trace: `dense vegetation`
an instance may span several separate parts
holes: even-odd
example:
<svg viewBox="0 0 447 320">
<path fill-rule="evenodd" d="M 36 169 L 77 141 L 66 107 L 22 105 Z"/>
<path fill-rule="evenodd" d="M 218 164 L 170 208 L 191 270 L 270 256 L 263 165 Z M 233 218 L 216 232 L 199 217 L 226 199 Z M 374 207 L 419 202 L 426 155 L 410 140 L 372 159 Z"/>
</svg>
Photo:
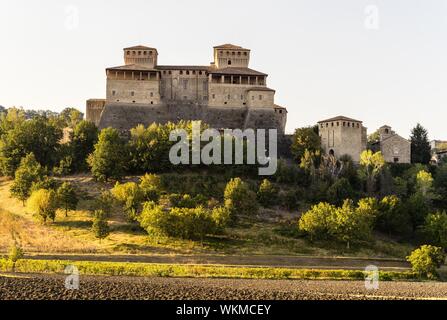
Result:
<svg viewBox="0 0 447 320">
<path fill-rule="evenodd" d="M 380 152 L 368 150 L 362 153 L 360 163 L 355 165 L 348 155 L 337 158 L 326 155 L 319 142 L 318 127 L 298 128 L 293 137 L 291 149 L 292 159 L 280 160 L 276 174 L 267 178 L 257 176 L 257 165 L 172 165 L 168 157 L 170 148 L 175 142 L 169 141 L 169 133 L 176 128 L 191 132 L 191 122 L 170 123 L 163 125 L 153 124 L 148 127 L 138 126 L 131 131 L 129 137 L 123 137 L 117 129 L 108 128 L 99 132 L 95 125 L 82 119 L 82 115 L 74 109 L 68 109 L 59 114 L 38 113 L 31 116 L 22 110 L 12 108 L 0 114 L 0 174 L 14 179 L 10 194 L 20 200 L 44 223 L 57 219 L 56 213 L 59 208 L 67 215 L 70 210 L 75 210 L 78 202 L 78 192 L 70 183 L 59 184 L 59 176 L 90 172 L 97 181 L 116 181 L 116 185 L 101 195 L 92 207 L 92 232 L 101 240 L 110 234 L 107 219 L 112 203 L 121 207 L 130 224 L 137 225 L 151 236 L 176 237 L 203 241 L 206 236 L 223 234 L 227 227 L 237 224 L 240 217 L 254 217 L 260 213 L 259 208 L 274 208 L 302 214 L 291 234 L 295 237 L 304 237 L 323 246 L 330 242 L 337 242 L 349 248 L 373 241 L 376 232 L 416 245 L 427 244 L 447 249 L 447 162 L 434 166 L 429 164 L 430 154 L 426 131 L 419 123 L 412 132 L 412 165 L 386 164 Z M 200 179 L 193 182 L 176 180 L 176 174 L 182 171 L 197 172 Z M 127 175 L 141 175 L 139 182 L 120 182 Z M 68 141 L 62 141 L 63 133 L 69 127 Z"/>
</svg>

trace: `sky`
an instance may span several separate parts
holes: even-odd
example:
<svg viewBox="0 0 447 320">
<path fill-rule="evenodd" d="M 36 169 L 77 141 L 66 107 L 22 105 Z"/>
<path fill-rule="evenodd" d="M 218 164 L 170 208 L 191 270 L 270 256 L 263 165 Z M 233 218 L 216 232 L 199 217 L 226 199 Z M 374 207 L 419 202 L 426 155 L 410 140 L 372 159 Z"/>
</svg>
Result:
<svg viewBox="0 0 447 320">
<path fill-rule="evenodd" d="M 59 111 L 67 107 L 75 107 L 84 111 L 87 98 L 105 98 L 105 68 L 124 64 L 122 48 L 138 44 L 156 47 L 159 52 L 159 64 L 190 65 L 208 65 L 212 59 L 212 46 L 231 43 L 252 49 L 250 67 L 269 74 L 267 85 L 276 90 L 276 103 L 288 109 L 287 132 L 333 116 L 342 115 L 362 120 L 370 133 L 386 123 L 402 136 L 408 137 L 412 128 L 419 122 L 428 129 L 430 139 L 447 139 L 447 1 L 441 0 L 232 0 L 221 1 L 207 0 L 89 0 L 42 0 L 38 1 L 0 0 L 0 106 L 22 106 L 27 109 L 47 109 Z"/>
</svg>

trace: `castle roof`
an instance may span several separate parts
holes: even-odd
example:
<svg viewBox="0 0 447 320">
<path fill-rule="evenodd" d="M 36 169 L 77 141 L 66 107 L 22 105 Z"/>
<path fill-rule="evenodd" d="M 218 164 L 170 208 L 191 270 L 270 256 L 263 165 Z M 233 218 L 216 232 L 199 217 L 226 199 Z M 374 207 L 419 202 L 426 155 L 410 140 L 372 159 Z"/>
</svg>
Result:
<svg viewBox="0 0 447 320">
<path fill-rule="evenodd" d="M 248 49 L 246 49 L 240 46 L 235 45 L 231 44 L 225 44 L 217 46 L 216 46 L 213 48 L 218 49 L 231 49 L 251 51 Z"/>
<path fill-rule="evenodd" d="M 157 49 L 155 48 L 145 46 L 141 45 L 137 45 L 137 46 L 128 47 L 123 49 L 124 50 L 152 50 L 157 51 Z"/>
<path fill-rule="evenodd" d="M 153 68 L 147 67 L 143 65 L 134 64 L 130 64 L 128 65 L 120 66 L 108 68 L 105 70 L 121 70 L 140 71 L 159 71 Z"/>
<path fill-rule="evenodd" d="M 251 75 L 255 76 L 259 75 L 260 76 L 267 76 L 267 74 L 248 68 L 226 67 L 228 68 L 223 68 L 219 69 L 215 68 L 210 68 L 210 73 L 214 74 L 218 74 L 227 75 L 225 74 L 232 75 Z"/>
<path fill-rule="evenodd" d="M 197 70 L 208 71 L 209 67 L 210 66 L 199 66 L 181 65 L 159 65 L 155 67 L 160 70 Z"/>
<path fill-rule="evenodd" d="M 343 116 L 337 116 L 335 117 L 320 121 L 318 123 L 328 122 L 335 121 L 349 121 L 358 122 L 362 123 L 362 121 L 358 120 Z"/>
<path fill-rule="evenodd" d="M 247 90 L 250 91 L 271 91 L 275 92 L 275 90 L 267 87 L 258 86 L 260 87 L 252 87 Z"/>
</svg>

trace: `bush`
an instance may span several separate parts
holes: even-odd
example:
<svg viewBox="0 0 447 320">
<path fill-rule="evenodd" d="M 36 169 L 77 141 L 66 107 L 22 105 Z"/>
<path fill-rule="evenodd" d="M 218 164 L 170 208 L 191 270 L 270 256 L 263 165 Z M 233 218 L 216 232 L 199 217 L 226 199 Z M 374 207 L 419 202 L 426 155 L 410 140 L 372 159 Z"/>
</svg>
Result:
<svg viewBox="0 0 447 320">
<path fill-rule="evenodd" d="M 256 200 L 256 194 L 248 188 L 247 184 L 239 178 L 235 178 L 230 180 L 227 185 L 224 192 L 224 198 L 225 206 L 229 211 L 232 218 L 235 219 L 237 215 L 246 215 L 257 214 L 258 210 L 258 204 Z"/>
<path fill-rule="evenodd" d="M 410 256 L 407 257 L 407 261 L 411 263 L 413 271 L 417 273 L 421 276 L 432 278 L 438 278 L 437 269 L 444 263 L 445 257 L 442 248 L 429 245 L 424 245 L 419 248 L 413 251 Z"/>
<path fill-rule="evenodd" d="M 109 235 L 110 232 L 107 220 L 106 219 L 106 215 L 103 211 L 99 210 L 98 210 L 94 212 L 94 216 L 92 226 L 92 230 L 96 238 L 100 239 L 101 240 L 105 238 Z"/>
<path fill-rule="evenodd" d="M 215 209 L 211 211 L 200 206 L 196 208 L 173 208 L 166 210 L 162 205 L 157 205 L 153 202 L 146 202 L 139 218 L 140 225 L 151 235 L 158 235 L 183 238 L 186 239 L 198 239 L 202 240 L 206 234 L 211 234 L 219 232 L 225 227 L 228 219 L 228 213 L 223 209 Z"/>
<path fill-rule="evenodd" d="M 264 179 L 259 187 L 259 189 L 257 193 L 257 198 L 260 204 L 265 207 L 267 208 L 272 206 L 278 203 L 278 190 L 269 180 L 265 179 Z"/>
<path fill-rule="evenodd" d="M 14 243 L 11 247 L 8 255 L 8 259 L 11 263 L 12 261 L 12 272 L 15 272 L 15 268 L 17 261 L 23 258 L 24 256 L 24 252 L 22 248 L 16 243 Z"/>
<path fill-rule="evenodd" d="M 117 182 L 115 186 L 111 191 L 112 194 L 116 200 L 120 202 L 123 206 L 129 220 L 132 221 L 136 220 L 141 204 L 143 201 L 143 193 L 138 184 L 133 182 L 129 182 L 124 184 Z"/>
<path fill-rule="evenodd" d="M 146 174 L 140 179 L 140 183 L 139 186 L 143 195 L 144 200 L 147 201 L 158 201 L 159 199 L 162 187 L 161 180 L 160 176 L 153 174 Z"/>
<path fill-rule="evenodd" d="M 28 209 L 34 214 L 42 221 L 45 223 L 49 219 L 54 221 L 56 216 L 57 203 L 57 199 L 55 191 L 51 190 L 41 189 L 33 192 L 28 200 Z"/>
<path fill-rule="evenodd" d="M 332 239 L 345 242 L 348 249 L 352 241 L 364 240 L 368 239 L 371 235 L 373 224 L 377 214 L 377 204 L 375 199 L 370 198 L 360 199 L 356 208 L 351 200 L 346 200 L 341 207 L 336 207 L 327 203 L 321 203 L 312 207 L 309 211 L 303 214 L 299 221 L 299 230 L 303 231 L 309 235 L 311 239 L 315 238 Z"/>
</svg>

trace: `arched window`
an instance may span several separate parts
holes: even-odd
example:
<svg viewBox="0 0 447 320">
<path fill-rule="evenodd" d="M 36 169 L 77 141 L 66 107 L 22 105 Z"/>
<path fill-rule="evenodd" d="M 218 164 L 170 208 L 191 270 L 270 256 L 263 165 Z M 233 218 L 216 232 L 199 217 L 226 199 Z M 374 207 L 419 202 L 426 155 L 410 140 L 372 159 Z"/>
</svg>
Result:
<svg viewBox="0 0 447 320">
<path fill-rule="evenodd" d="M 230 60 L 228 60 L 228 65 L 231 65 L 232 63 L 232 61 Z"/>
</svg>

